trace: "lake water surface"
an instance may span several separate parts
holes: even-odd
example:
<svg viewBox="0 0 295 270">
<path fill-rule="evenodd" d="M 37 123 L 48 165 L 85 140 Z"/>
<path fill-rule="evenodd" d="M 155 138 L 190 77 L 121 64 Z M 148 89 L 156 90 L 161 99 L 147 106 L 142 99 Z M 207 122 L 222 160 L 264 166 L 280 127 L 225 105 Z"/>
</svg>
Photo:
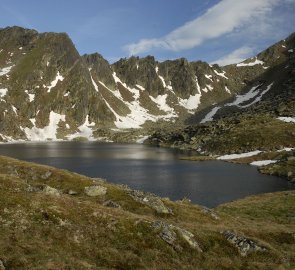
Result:
<svg viewBox="0 0 295 270">
<path fill-rule="evenodd" d="M 179 157 L 187 153 L 177 150 L 134 144 L 107 144 L 92 142 L 47 142 L 45 143 L 6 144 L 0 145 L 0 155 L 5 155 L 28 161 L 40 163 L 72 171 L 93 177 L 102 177 L 113 183 L 126 184 L 134 189 L 152 192 L 163 197 L 168 197 L 173 200 L 181 199 L 185 197 L 190 198 L 192 202 L 210 207 L 226 202 L 254 194 L 294 189 L 295 185 L 290 183 L 283 179 L 258 173 L 257 168 L 249 165 L 240 165 L 219 161 L 210 161 L 198 162 L 179 160 Z"/>
</svg>

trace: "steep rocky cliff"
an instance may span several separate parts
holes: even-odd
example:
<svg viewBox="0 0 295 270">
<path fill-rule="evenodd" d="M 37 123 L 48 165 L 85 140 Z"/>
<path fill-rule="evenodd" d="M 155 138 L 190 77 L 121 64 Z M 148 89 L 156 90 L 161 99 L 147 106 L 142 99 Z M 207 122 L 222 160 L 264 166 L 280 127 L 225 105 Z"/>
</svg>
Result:
<svg viewBox="0 0 295 270">
<path fill-rule="evenodd" d="M 254 57 L 239 64 L 222 67 L 199 61 L 190 63 L 185 59 L 181 59 L 158 62 L 151 56 L 143 58 L 133 57 L 121 60 L 111 65 L 98 53 L 80 56 L 67 34 L 61 33 L 42 33 L 18 27 L 8 27 L 0 30 L 0 139 L 4 141 L 23 140 L 55 140 L 59 139 L 70 140 L 82 137 L 92 140 L 99 139 L 110 139 L 110 132 L 118 132 L 127 129 L 142 129 L 137 135 L 146 135 L 152 129 L 172 124 L 178 128 L 186 124 L 206 122 L 236 113 L 255 111 L 275 111 L 281 115 L 295 116 L 292 101 L 294 97 L 294 58 L 295 36 L 291 35 L 288 39 L 281 41 Z"/>
</svg>

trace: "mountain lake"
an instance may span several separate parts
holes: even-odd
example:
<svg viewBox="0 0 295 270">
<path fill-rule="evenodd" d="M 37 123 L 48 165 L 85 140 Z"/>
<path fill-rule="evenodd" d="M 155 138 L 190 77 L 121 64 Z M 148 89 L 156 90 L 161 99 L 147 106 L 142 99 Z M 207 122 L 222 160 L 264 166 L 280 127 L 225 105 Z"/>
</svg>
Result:
<svg viewBox="0 0 295 270">
<path fill-rule="evenodd" d="M 205 161 L 199 162 L 182 160 L 178 158 L 192 153 L 173 149 L 153 147 L 140 144 L 121 144 L 90 142 L 28 142 L 30 143 L 0 144 L 0 154 L 24 160 L 52 166 L 68 170 L 92 177 L 106 178 L 108 182 L 127 185 L 131 188 L 154 193 L 160 196 L 169 198 L 174 201 L 187 197 L 194 203 L 210 207 L 214 207 L 220 204 L 255 194 L 295 189 L 295 185 L 284 179 L 272 176 L 260 174 L 255 166 L 234 164 L 222 161 Z"/>
</svg>

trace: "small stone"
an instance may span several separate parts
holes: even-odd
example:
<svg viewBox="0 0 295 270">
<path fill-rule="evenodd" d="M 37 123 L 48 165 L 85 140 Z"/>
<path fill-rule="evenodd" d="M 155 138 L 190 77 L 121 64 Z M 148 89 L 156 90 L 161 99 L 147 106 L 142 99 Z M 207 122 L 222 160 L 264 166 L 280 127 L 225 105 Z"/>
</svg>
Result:
<svg viewBox="0 0 295 270">
<path fill-rule="evenodd" d="M 73 195 L 73 196 L 78 194 L 79 193 L 75 191 L 70 189 L 68 192 L 69 195 Z"/>
<path fill-rule="evenodd" d="M 104 203 L 103 205 L 108 207 L 115 208 L 121 208 L 121 206 L 117 203 L 111 200 L 109 200 L 105 202 Z"/>
<path fill-rule="evenodd" d="M 1 259 L 0 261 L 0 270 L 6 270 L 6 268 L 3 261 Z"/>
<path fill-rule="evenodd" d="M 39 192 L 43 190 L 43 187 L 41 186 L 36 186 L 28 185 L 27 190 L 26 188 L 27 192 Z"/>
<path fill-rule="evenodd" d="M 51 171 L 47 171 L 47 172 L 44 173 L 46 174 L 41 175 L 41 178 L 45 180 L 47 180 L 52 174 L 52 172 Z"/>
<path fill-rule="evenodd" d="M 84 190 L 86 194 L 87 195 L 91 197 L 102 196 L 106 194 L 107 190 L 107 188 L 106 187 L 95 185 L 97 186 L 93 186 L 85 187 Z"/>
<path fill-rule="evenodd" d="M 47 185 L 43 188 L 43 192 L 50 195 L 60 196 L 60 191 L 54 188 Z"/>
<path fill-rule="evenodd" d="M 202 210 L 203 213 L 208 214 L 213 218 L 213 219 L 218 220 L 220 219 L 216 213 L 211 209 L 206 207 L 203 207 Z"/>
<path fill-rule="evenodd" d="M 92 178 L 94 182 L 101 184 L 107 183 L 106 182 L 106 180 L 101 178 Z"/>
<path fill-rule="evenodd" d="M 190 204 L 191 202 L 192 201 L 188 198 L 185 197 L 181 199 L 182 204 L 183 203 Z"/>
</svg>

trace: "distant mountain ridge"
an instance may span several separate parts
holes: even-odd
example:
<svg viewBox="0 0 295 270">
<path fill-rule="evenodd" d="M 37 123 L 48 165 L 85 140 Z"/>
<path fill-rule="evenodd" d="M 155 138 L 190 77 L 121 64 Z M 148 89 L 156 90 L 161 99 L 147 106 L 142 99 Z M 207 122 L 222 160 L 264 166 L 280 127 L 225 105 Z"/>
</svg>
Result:
<svg viewBox="0 0 295 270">
<path fill-rule="evenodd" d="M 263 104 L 263 109 L 273 109 L 273 105 L 266 105 L 277 96 L 284 102 L 289 102 L 293 93 L 295 34 L 277 43 L 253 58 L 248 59 L 241 63 L 222 67 L 199 61 L 190 63 L 185 58 L 160 62 L 149 56 L 142 58 L 134 57 L 122 59 L 111 65 L 98 53 L 80 56 L 67 34 L 63 33 L 38 33 L 37 31 L 18 27 L 8 27 L 0 30 L 0 141 L 27 140 L 69 140 L 81 138 L 94 139 L 108 139 L 101 130 L 123 131 L 132 128 L 144 130 L 171 123 L 178 124 L 206 122 L 233 112 L 248 110 Z"/>
</svg>

